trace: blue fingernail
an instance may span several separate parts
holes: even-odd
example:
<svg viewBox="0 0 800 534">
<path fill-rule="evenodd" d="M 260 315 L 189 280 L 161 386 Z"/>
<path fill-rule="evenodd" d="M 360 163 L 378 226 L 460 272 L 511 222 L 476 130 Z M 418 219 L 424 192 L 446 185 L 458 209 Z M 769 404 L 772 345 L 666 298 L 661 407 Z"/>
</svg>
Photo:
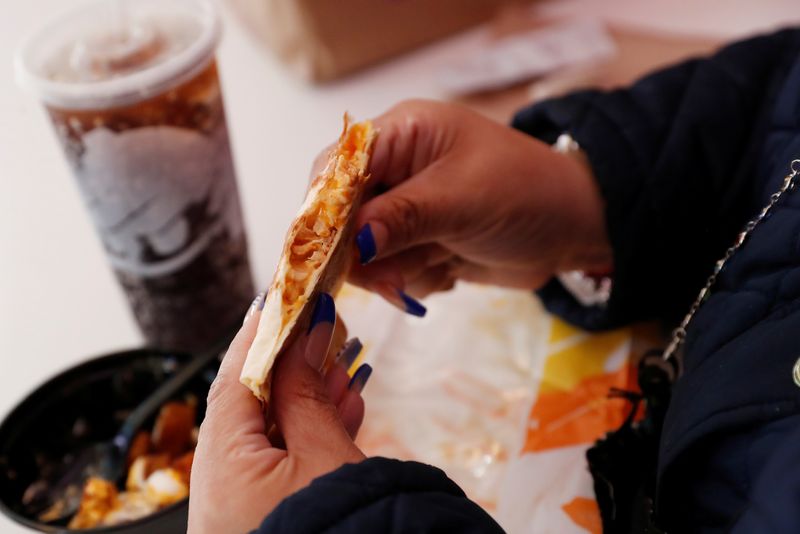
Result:
<svg viewBox="0 0 800 534">
<path fill-rule="evenodd" d="M 255 312 L 263 310 L 266 298 L 266 292 L 260 292 L 254 299 L 248 309 L 245 316 L 244 321 L 245 322 L 251 317 L 253 316 Z"/>
<path fill-rule="evenodd" d="M 308 331 L 309 334 L 318 324 L 325 322 L 335 324 L 336 312 L 333 298 L 328 293 L 320 293 L 317 300 L 312 316 Z"/>
<path fill-rule="evenodd" d="M 351 379 L 348 386 L 349 390 L 353 391 L 357 393 L 361 393 L 372 373 L 372 368 L 369 364 L 365 363 L 360 366 Z"/>
<path fill-rule="evenodd" d="M 367 264 L 375 258 L 377 253 L 375 241 L 370 224 L 368 223 L 361 228 L 355 238 L 356 244 L 359 251 L 360 259 L 360 263 L 363 265 Z"/>
<path fill-rule="evenodd" d="M 419 317 L 424 317 L 427 311 L 425 307 L 418 301 L 401 290 L 398 289 L 397 292 L 403 302 L 405 307 L 405 311 L 410 314 Z"/>
<path fill-rule="evenodd" d="M 344 344 L 336 360 L 346 370 L 350 368 L 362 350 L 363 346 L 358 338 L 352 338 Z"/>
</svg>

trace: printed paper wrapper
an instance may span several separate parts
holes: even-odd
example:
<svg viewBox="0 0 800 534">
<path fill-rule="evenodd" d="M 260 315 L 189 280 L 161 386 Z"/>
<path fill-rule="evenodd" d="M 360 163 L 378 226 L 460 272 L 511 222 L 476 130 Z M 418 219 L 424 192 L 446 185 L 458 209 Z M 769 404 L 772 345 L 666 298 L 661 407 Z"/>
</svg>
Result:
<svg viewBox="0 0 800 534">
<path fill-rule="evenodd" d="M 367 409 L 358 442 L 367 455 L 422 461 L 443 469 L 474 500 L 491 513 L 508 533 L 600 533 L 601 525 L 584 451 L 599 437 L 622 424 L 631 407 L 625 400 L 608 398 L 609 388 L 636 389 L 635 364 L 640 354 L 658 344 L 656 330 L 648 327 L 626 328 L 600 334 L 584 333 L 547 314 L 533 293 L 459 283 L 456 290 L 424 300 L 429 312 L 423 319 L 403 315 L 377 297 L 346 285 L 336 303 L 352 337 L 358 335 L 365 347 L 350 373 L 366 360 L 375 369 L 364 392 Z"/>
</svg>

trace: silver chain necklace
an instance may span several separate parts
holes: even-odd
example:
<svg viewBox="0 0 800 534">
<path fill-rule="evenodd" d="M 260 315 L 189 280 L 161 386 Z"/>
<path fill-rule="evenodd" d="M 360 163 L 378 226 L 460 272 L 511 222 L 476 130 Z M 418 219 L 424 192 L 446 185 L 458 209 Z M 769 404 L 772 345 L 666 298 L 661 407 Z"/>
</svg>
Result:
<svg viewBox="0 0 800 534">
<path fill-rule="evenodd" d="M 791 191 L 796 186 L 795 179 L 800 173 L 800 159 L 795 159 L 789 165 L 790 169 L 779 190 L 772 194 L 768 203 L 755 217 L 746 224 L 733 245 L 727 249 L 723 257 L 717 261 L 711 274 L 684 318 L 679 325 L 672 333 L 671 341 L 663 353 L 663 360 L 666 361 L 672 358 L 682 346 L 686 337 L 686 331 L 692 319 L 710 294 L 710 290 L 717 280 L 718 276 L 732 256 L 739 250 L 757 226 L 769 215 L 773 208 L 787 192 Z"/>
</svg>

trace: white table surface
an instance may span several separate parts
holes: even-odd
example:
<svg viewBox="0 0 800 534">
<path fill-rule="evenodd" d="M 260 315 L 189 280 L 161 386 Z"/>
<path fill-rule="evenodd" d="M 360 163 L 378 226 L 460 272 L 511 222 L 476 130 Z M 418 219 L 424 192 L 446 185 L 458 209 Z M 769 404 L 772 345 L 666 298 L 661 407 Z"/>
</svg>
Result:
<svg viewBox="0 0 800 534">
<path fill-rule="evenodd" d="M 88 357 L 139 344 L 142 340 L 102 251 L 39 102 L 16 87 L 11 69 L 13 50 L 25 33 L 36 27 L 42 15 L 65 10 L 80 0 L 38 0 L 34 2 L 5 1 L 0 19 L 0 303 L 0 418 L 43 379 Z M 329 86 L 310 87 L 292 78 L 250 35 L 244 32 L 227 8 L 223 6 L 225 33 L 219 53 L 228 117 L 249 237 L 251 260 L 257 283 L 263 286 L 271 275 L 285 229 L 302 196 L 311 162 L 318 151 L 338 134 L 343 110 L 349 110 L 356 118 L 372 117 L 401 99 L 413 97 L 442 97 L 433 79 L 437 68 L 480 43 L 481 32 L 472 31 Z M 732 38 L 800 20 L 795 0 L 776 0 L 754 3 L 747 0 L 661 0 L 650 2 L 635 0 L 573 0 L 544 4 L 543 9 L 557 13 L 576 13 L 663 30 Z M 0 516 L 0 533 L 27 531 Z"/>
</svg>

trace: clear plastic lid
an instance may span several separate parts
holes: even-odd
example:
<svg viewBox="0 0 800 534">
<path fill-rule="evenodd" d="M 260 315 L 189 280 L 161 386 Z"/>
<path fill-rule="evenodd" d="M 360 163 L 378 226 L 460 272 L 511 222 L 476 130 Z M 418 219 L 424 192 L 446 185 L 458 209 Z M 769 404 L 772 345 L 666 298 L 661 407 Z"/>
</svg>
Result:
<svg viewBox="0 0 800 534">
<path fill-rule="evenodd" d="M 220 19 L 208 0 L 105 0 L 92 3 L 51 20 L 24 41 L 16 53 L 15 62 L 16 77 L 21 86 L 34 93 L 45 103 L 55 107 L 71 109 L 100 109 L 133 103 L 157 94 L 190 78 L 205 66 L 213 55 L 220 36 Z"/>
</svg>

